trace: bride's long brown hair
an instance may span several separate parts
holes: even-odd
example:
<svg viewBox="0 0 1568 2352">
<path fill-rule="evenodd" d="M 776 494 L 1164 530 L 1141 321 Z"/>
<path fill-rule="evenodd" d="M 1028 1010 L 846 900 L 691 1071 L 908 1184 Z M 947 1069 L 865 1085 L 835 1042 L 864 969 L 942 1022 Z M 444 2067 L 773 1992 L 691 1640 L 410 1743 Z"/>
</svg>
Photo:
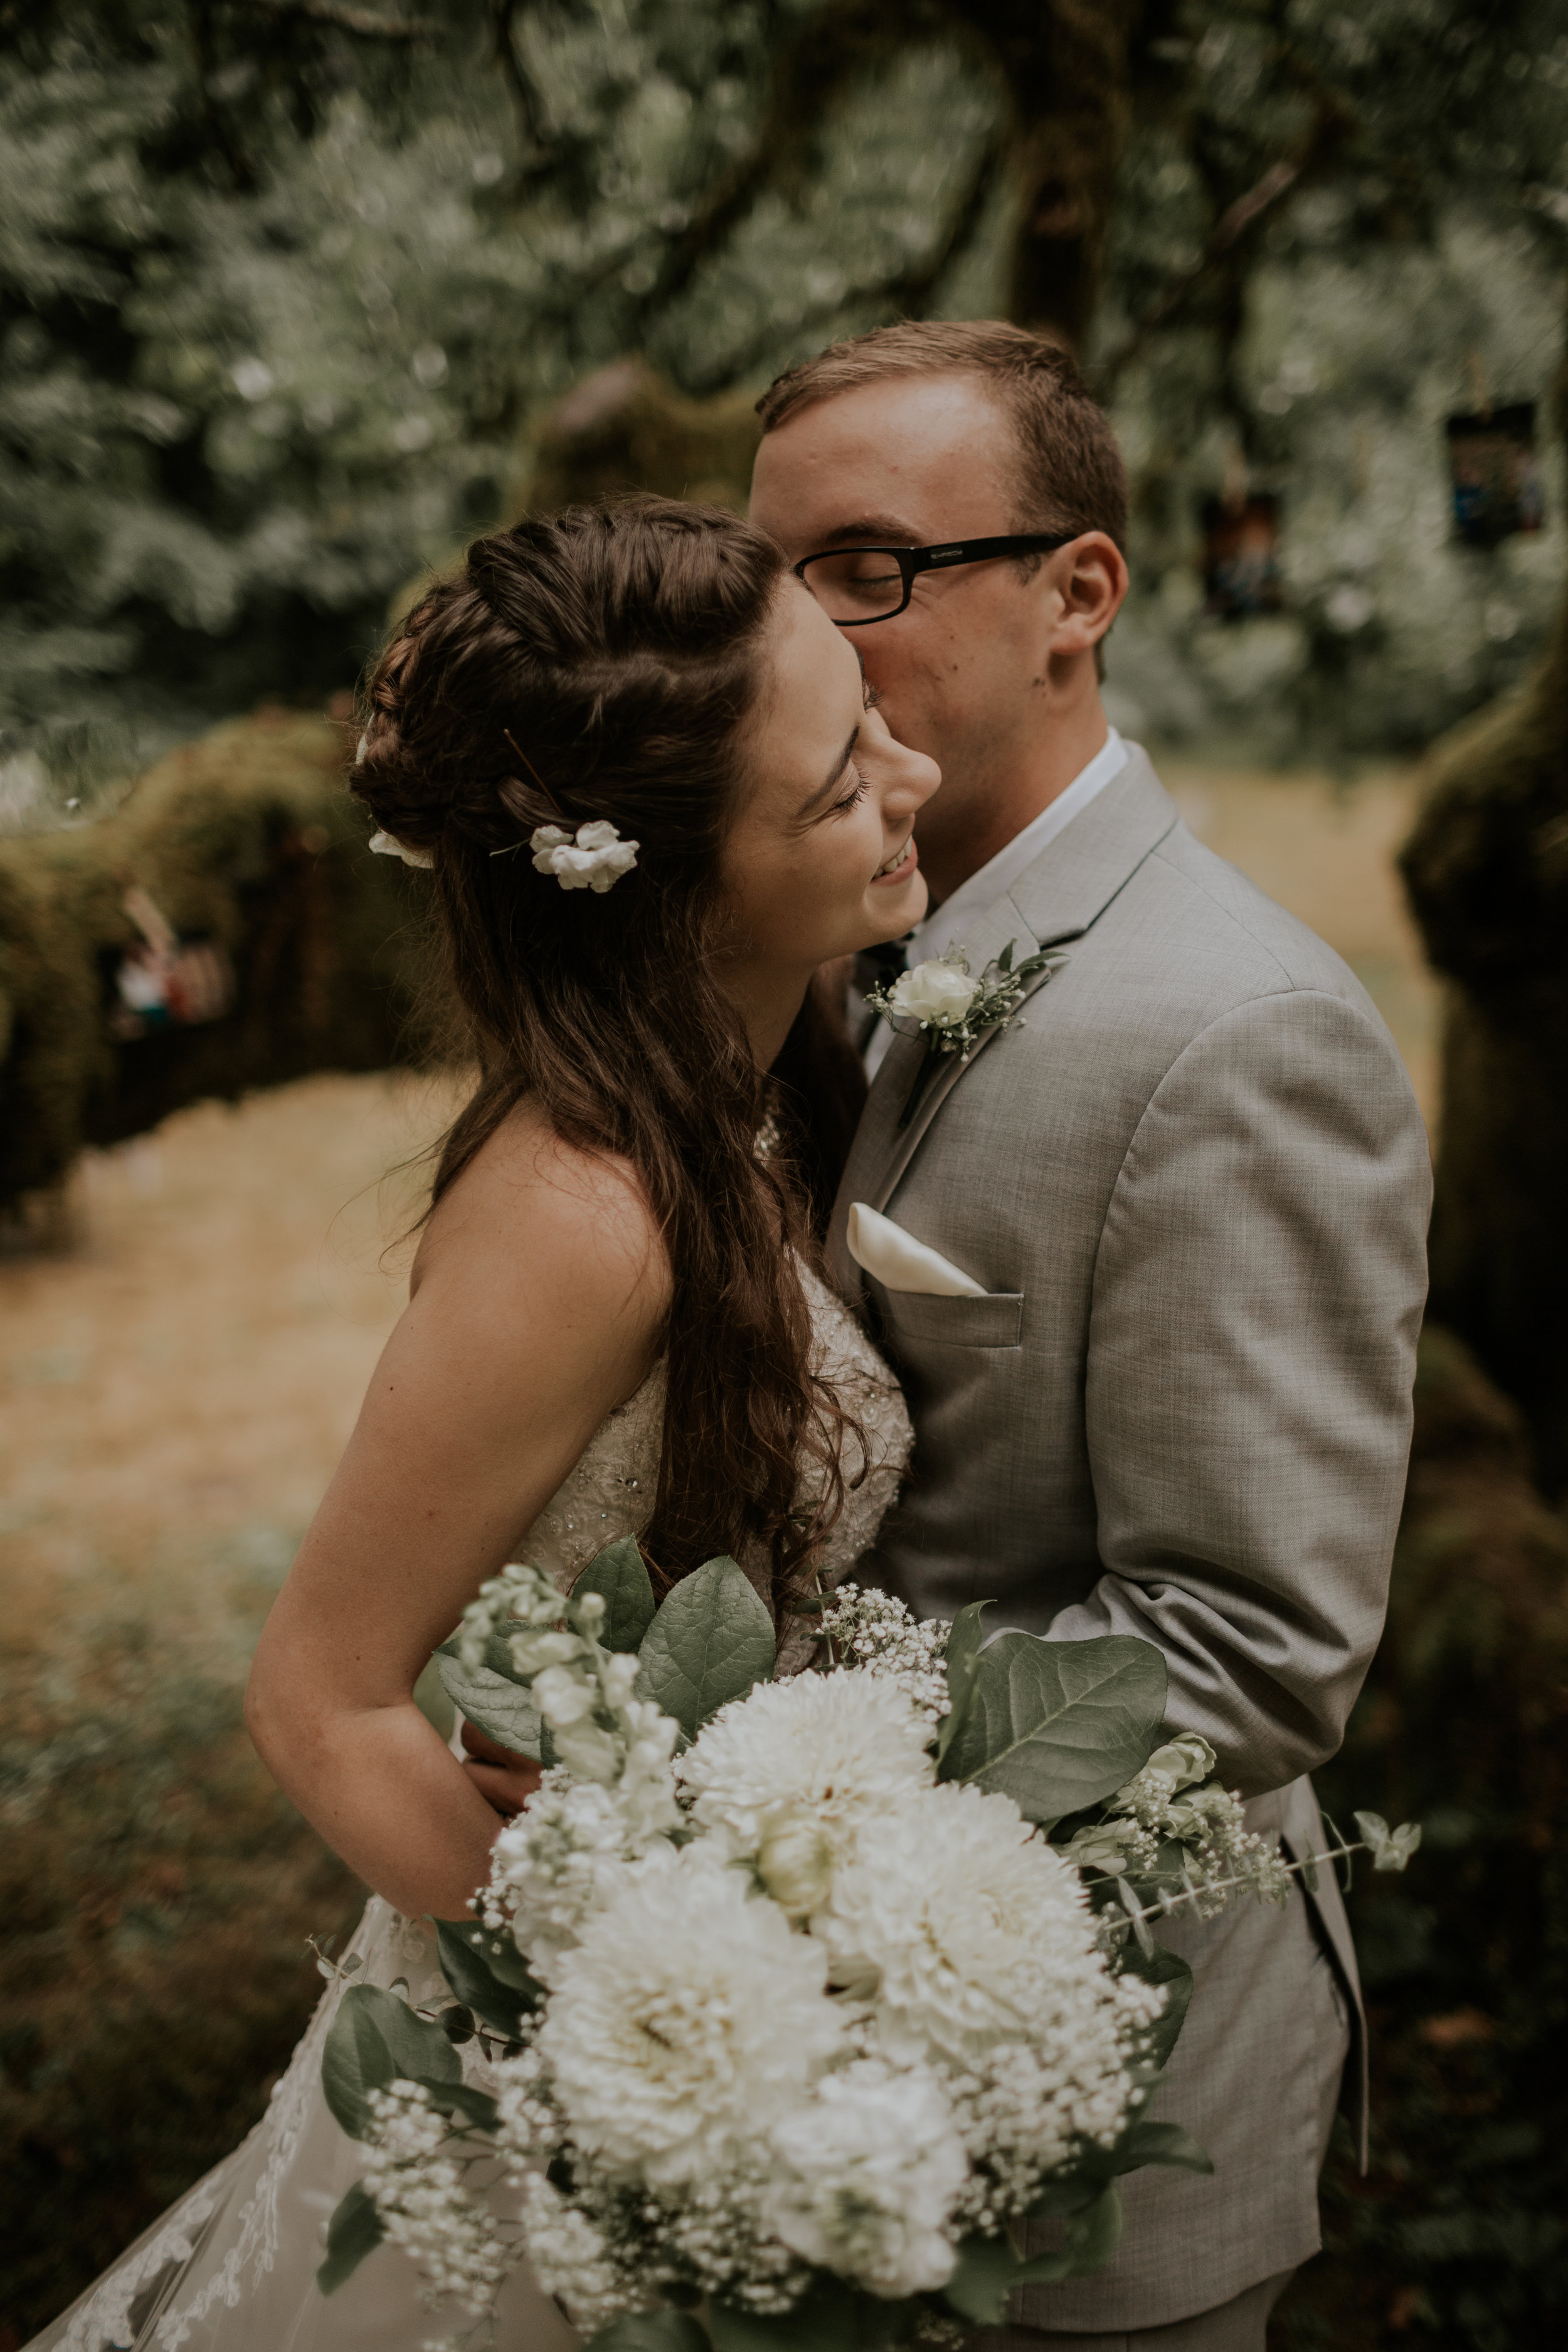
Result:
<svg viewBox="0 0 1568 2352">
<path fill-rule="evenodd" d="M 532 1098 L 567 1144 L 631 1164 L 663 1236 L 674 1283 L 665 1338 L 668 1381 L 658 1493 L 644 1549 L 665 1580 L 676 1579 L 715 1553 L 762 1546 L 778 1584 L 812 1554 L 843 1504 L 841 1450 L 855 1426 L 813 1367 L 813 1330 L 796 1255 L 809 1246 L 804 1200 L 784 1155 L 758 1156 L 764 1093 L 742 1023 L 715 979 L 721 853 L 746 776 L 742 736 L 763 690 L 764 626 L 787 570 L 775 544 L 722 509 L 642 499 L 524 522 L 470 546 L 463 570 L 427 591 L 383 650 L 369 677 L 365 740 L 352 786 L 380 825 L 405 845 L 429 853 L 453 989 L 466 1016 L 480 1077 L 441 1150 L 431 1201 L 437 1202 L 521 1097 Z M 566 889 L 533 868 L 528 839 L 536 826 L 606 818 L 639 845 L 637 867 L 607 893 Z M 821 1498 L 803 1515 L 796 1503 L 803 1460 L 819 1465 Z M 824 1077 L 843 1095 L 843 1060 Z"/>
</svg>

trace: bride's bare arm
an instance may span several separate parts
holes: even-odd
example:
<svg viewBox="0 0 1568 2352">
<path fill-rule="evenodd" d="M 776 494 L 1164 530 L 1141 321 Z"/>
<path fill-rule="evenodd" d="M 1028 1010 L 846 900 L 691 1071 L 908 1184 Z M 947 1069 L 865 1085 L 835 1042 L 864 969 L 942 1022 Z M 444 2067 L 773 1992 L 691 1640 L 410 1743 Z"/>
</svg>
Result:
<svg viewBox="0 0 1568 2352">
<path fill-rule="evenodd" d="M 650 1216 L 630 1176 L 568 1151 L 524 1111 L 489 1142 L 433 1213 L 416 1260 L 410 1300 L 384 1352 L 346 1451 L 264 1631 L 250 1675 L 246 1715 L 258 1748 L 284 1789 L 352 1869 L 405 1914 L 458 1917 L 485 1875 L 498 1817 L 413 1702 L 413 1685 L 432 1651 L 562 1483 L 605 1415 L 634 1392 L 651 1367 L 668 1297 L 667 1264 Z"/>
</svg>

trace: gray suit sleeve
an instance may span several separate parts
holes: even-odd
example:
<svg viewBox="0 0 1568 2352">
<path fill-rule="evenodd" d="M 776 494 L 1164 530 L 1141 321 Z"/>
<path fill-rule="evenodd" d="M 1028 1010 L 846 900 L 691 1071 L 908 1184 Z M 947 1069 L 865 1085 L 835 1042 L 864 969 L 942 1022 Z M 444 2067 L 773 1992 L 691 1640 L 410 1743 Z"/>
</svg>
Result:
<svg viewBox="0 0 1568 2352">
<path fill-rule="evenodd" d="M 1425 1293 L 1430 1166 L 1425 1129 L 1390 1039 L 1363 1010 L 1331 994 L 1300 991 L 1255 1000 L 1215 1021 L 1178 1058 L 1147 1107 L 1121 1170 L 1097 1254 L 1086 1376 L 1086 1414 L 1103 1571 L 1089 1596 L 1051 1621 L 1051 1639 L 1128 1633 L 1157 1643 L 1170 1667 L 1169 1721 L 1209 1738 L 1228 1778 L 1250 1796 L 1288 1783 L 1335 1752 L 1381 1631 L 1409 1447 L 1415 1349 Z"/>
</svg>

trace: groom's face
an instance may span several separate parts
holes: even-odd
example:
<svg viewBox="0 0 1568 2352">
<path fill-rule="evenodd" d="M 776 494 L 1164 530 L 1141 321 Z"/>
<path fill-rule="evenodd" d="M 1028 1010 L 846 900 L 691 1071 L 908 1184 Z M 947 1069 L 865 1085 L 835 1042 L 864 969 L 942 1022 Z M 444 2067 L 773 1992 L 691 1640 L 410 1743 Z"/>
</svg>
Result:
<svg viewBox="0 0 1568 2352">
<path fill-rule="evenodd" d="M 1014 425 L 976 377 L 959 375 L 889 377 L 811 404 L 764 437 L 755 463 L 750 518 L 786 548 L 790 562 L 838 544 L 928 545 L 1019 530 L 1019 463 Z M 1029 757 L 1050 717 L 1050 694 L 1074 560 L 1071 548 L 1047 558 L 1030 577 L 1013 561 L 994 561 L 921 576 L 907 611 L 892 619 L 849 631 L 892 734 L 937 761 L 945 782 L 918 824 L 923 855 L 960 844 Z"/>
</svg>

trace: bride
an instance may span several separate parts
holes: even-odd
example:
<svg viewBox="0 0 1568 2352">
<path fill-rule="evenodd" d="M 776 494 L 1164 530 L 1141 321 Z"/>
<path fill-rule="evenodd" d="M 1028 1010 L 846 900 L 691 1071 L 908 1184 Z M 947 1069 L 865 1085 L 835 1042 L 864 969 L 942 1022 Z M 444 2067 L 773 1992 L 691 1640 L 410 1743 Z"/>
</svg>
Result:
<svg viewBox="0 0 1568 2352">
<path fill-rule="evenodd" d="M 252 1736 L 279 1783 L 374 1893 L 351 1948 L 356 1982 L 405 1983 L 417 2003 L 437 1986 L 428 1917 L 458 1917 L 486 1875 L 504 1781 L 479 1739 L 449 1748 L 414 1703 L 415 1680 L 484 1579 L 519 1557 L 571 1581 L 606 1542 L 636 1532 L 660 1590 L 714 1553 L 732 1553 L 777 1614 L 797 1578 L 837 1578 L 871 1540 L 909 1453 L 909 1425 L 890 1374 L 811 1270 L 808 1171 L 831 1183 L 832 1055 L 812 1045 L 811 976 L 821 964 L 907 932 L 926 910 L 911 824 L 940 779 L 933 762 L 893 740 L 865 689 L 857 656 L 763 536 L 721 510 L 643 500 L 529 522 L 475 544 L 461 572 L 432 588 L 378 659 L 354 785 L 386 847 L 429 869 L 454 987 L 469 1021 L 479 1080 L 444 1145 L 405 1311 L 378 1365 L 351 1442 L 261 1638 L 247 1702 Z M 319 2065 L 340 1974 L 254 2132 L 35 2343 L 34 2351 L 415 2352 L 436 2332 L 405 2256 L 383 2245 L 330 2301 L 314 2285 L 324 2223 L 358 2171 L 355 2153 L 321 2101 Z M 579 2338 L 521 2273 L 501 2298 L 500 2352 L 551 2352 Z"/>
</svg>

